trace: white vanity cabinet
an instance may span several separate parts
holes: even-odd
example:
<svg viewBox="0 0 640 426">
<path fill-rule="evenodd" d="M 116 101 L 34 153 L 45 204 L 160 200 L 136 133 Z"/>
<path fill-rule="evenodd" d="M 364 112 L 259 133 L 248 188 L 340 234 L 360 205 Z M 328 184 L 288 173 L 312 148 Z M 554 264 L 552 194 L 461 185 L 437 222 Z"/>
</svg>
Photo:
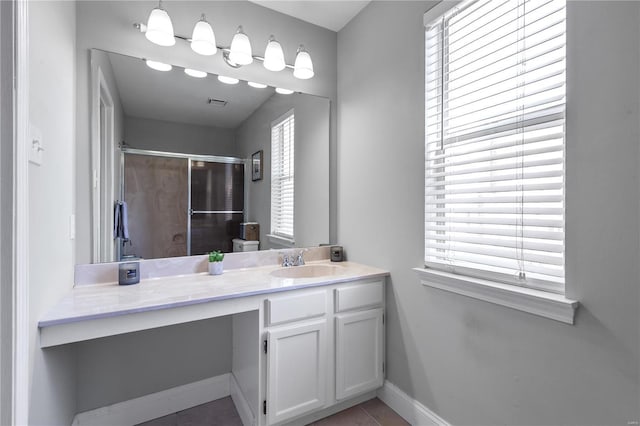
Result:
<svg viewBox="0 0 640 426">
<path fill-rule="evenodd" d="M 267 418 L 270 425 L 281 423 L 285 421 L 313 411 L 324 406 L 326 402 L 325 393 L 327 369 L 327 343 L 326 339 L 327 319 L 322 319 L 309 322 L 280 327 L 268 333 L 267 392 Z"/>
<path fill-rule="evenodd" d="M 231 335 L 228 341 L 220 342 L 221 350 L 231 349 L 231 369 L 229 373 L 207 379 L 208 392 L 195 392 L 187 399 L 173 399 L 172 395 L 183 392 L 177 388 L 161 390 L 164 396 L 141 408 L 130 400 L 78 414 L 78 423 L 99 417 L 101 424 L 136 424 L 188 408 L 214 394 L 220 397 L 230 395 L 245 426 L 290 426 L 310 423 L 373 397 L 376 389 L 383 385 L 385 282 L 388 271 L 351 262 L 332 264 L 327 259 L 316 262 L 324 267 L 310 270 L 332 271 L 328 275 L 283 277 L 281 271 L 306 272 L 309 268 L 295 270 L 273 265 L 225 270 L 224 274 L 216 276 L 201 273 L 143 279 L 137 286 L 119 286 L 115 282 L 77 285 L 39 321 L 41 347 L 51 347 L 225 316 L 231 316 Z M 118 270 L 105 263 L 92 272 L 97 277 L 106 266 L 115 274 Z M 165 402 L 170 400 L 175 404 L 168 407 Z M 195 262 L 191 257 L 184 262 Z M 198 382 L 190 385 L 203 386 Z"/>
<path fill-rule="evenodd" d="M 343 400 L 382 386 L 384 378 L 384 288 L 382 280 L 377 282 L 356 284 L 335 289 L 336 313 L 335 317 L 336 343 L 336 400 Z"/>
<path fill-rule="evenodd" d="M 299 291 L 288 294 L 270 297 L 265 300 L 265 321 L 267 328 L 264 349 L 266 356 L 266 397 L 264 407 L 269 425 L 278 424 L 323 407 L 326 403 L 326 384 L 328 351 L 327 338 L 327 290 Z"/>
<path fill-rule="evenodd" d="M 335 320 L 336 328 L 336 400 L 342 400 L 382 386 L 383 382 L 383 309 L 379 308 L 360 312 L 337 315 Z"/>
<path fill-rule="evenodd" d="M 383 385 L 384 341 L 384 279 L 363 280 L 310 290 L 301 290 L 268 297 L 265 301 L 264 345 L 266 372 L 265 399 L 263 403 L 263 424 L 272 425 L 301 421 L 304 416 L 374 390 Z"/>
</svg>

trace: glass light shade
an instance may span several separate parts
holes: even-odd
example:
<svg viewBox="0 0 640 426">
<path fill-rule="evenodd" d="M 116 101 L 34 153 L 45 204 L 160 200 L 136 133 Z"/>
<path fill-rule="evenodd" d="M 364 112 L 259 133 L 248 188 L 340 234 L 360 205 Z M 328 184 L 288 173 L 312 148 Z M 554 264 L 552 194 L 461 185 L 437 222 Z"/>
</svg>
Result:
<svg viewBox="0 0 640 426">
<path fill-rule="evenodd" d="M 247 84 L 252 87 L 260 89 L 266 88 L 267 86 L 266 84 L 258 83 L 249 81 Z"/>
<path fill-rule="evenodd" d="M 314 75 L 313 65 L 309 53 L 305 50 L 303 46 L 300 46 L 295 61 L 294 66 L 294 70 L 293 74 L 295 78 L 302 79 L 311 79 Z"/>
<path fill-rule="evenodd" d="M 217 77 L 220 82 L 227 84 L 236 84 L 240 81 L 238 79 L 231 77 L 229 77 L 220 75 Z"/>
<path fill-rule="evenodd" d="M 147 24 L 147 29 L 144 36 L 150 41 L 161 46 L 172 46 L 175 44 L 175 40 L 173 26 L 170 18 L 167 12 L 159 7 L 152 10 L 149 16 Z"/>
<path fill-rule="evenodd" d="M 172 69 L 172 65 L 161 62 L 149 60 L 145 60 L 146 65 L 151 68 L 158 71 L 169 71 Z"/>
<path fill-rule="evenodd" d="M 280 94 L 287 95 L 294 93 L 294 91 L 289 89 L 281 88 L 276 88 L 275 91 Z"/>
<path fill-rule="evenodd" d="M 239 26 L 237 31 L 232 40 L 230 48 L 229 59 L 233 62 L 239 65 L 247 65 L 253 63 L 252 51 L 250 41 L 247 35 L 243 31 L 242 26 Z"/>
<path fill-rule="evenodd" d="M 279 42 L 272 36 L 271 36 L 267 44 L 265 51 L 263 64 L 265 68 L 271 71 L 282 71 L 285 67 L 285 63 L 283 51 L 281 46 Z"/>
<path fill-rule="evenodd" d="M 184 69 L 185 74 L 186 74 L 192 77 L 199 78 L 205 78 L 207 75 L 207 73 L 203 71 L 187 68 Z"/>
<path fill-rule="evenodd" d="M 194 27 L 191 39 L 191 47 L 193 51 L 201 55 L 209 56 L 214 55 L 217 51 L 216 41 L 214 33 L 210 24 L 206 20 L 204 15 L 202 15 L 201 20 L 197 22 Z"/>
</svg>

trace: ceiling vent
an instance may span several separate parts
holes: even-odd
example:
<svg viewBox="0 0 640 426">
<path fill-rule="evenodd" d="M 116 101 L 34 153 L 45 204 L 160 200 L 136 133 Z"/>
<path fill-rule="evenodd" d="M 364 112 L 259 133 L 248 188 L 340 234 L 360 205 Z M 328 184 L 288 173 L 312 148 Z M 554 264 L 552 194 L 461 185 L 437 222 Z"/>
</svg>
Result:
<svg viewBox="0 0 640 426">
<path fill-rule="evenodd" d="M 208 98 L 208 100 L 207 102 L 209 105 L 223 107 L 227 105 L 228 101 L 212 98 Z"/>
</svg>

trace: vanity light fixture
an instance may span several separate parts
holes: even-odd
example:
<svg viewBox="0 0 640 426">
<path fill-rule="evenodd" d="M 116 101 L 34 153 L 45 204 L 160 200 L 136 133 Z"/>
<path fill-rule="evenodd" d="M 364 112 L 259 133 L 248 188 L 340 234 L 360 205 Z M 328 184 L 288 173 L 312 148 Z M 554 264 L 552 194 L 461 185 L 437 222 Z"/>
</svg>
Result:
<svg viewBox="0 0 640 426">
<path fill-rule="evenodd" d="M 252 50 L 250 41 L 248 37 L 244 32 L 242 26 L 239 26 L 236 33 L 233 38 L 231 43 L 229 55 L 229 60 L 238 65 L 247 65 L 253 62 Z"/>
<path fill-rule="evenodd" d="M 272 34 L 267 42 L 264 57 L 253 55 L 250 39 L 244 31 L 242 25 L 238 27 L 229 47 L 217 46 L 213 30 L 203 13 L 194 27 L 191 38 L 174 34 L 171 20 L 168 14 L 162 7 L 162 0 L 157 7 L 151 11 L 147 24 L 134 22 L 133 26 L 145 35 L 152 42 L 162 46 L 174 46 L 176 38 L 188 42 L 195 53 L 208 56 L 215 54 L 218 49 L 222 50 L 222 59 L 229 66 L 236 69 L 250 64 L 255 60 L 262 61 L 265 68 L 272 71 L 280 71 L 286 68 L 293 69 L 293 77 L 300 79 L 311 79 L 314 75 L 313 64 L 309 53 L 301 44 L 297 51 L 294 65 L 290 65 L 285 62 L 283 48 Z"/>
<path fill-rule="evenodd" d="M 267 85 L 265 84 L 248 81 L 247 84 L 252 87 L 255 88 L 262 89 L 267 87 Z"/>
<path fill-rule="evenodd" d="M 172 46 L 175 44 L 175 40 L 173 26 L 170 18 L 167 12 L 162 7 L 162 0 L 160 0 L 158 6 L 152 10 L 149 16 L 146 27 L 145 37 L 150 41 L 161 46 Z"/>
<path fill-rule="evenodd" d="M 231 77 L 219 75 L 218 77 L 217 77 L 220 82 L 227 84 L 234 85 L 232 84 L 236 84 L 240 81 L 238 79 Z"/>
<path fill-rule="evenodd" d="M 271 35 L 267 44 L 265 51 L 264 59 L 263 64 L 265 68 L 271 71 L 280 71 L 284 69 L 286 65 L 285 63 L 283 50 L 280 44 L 273 35 Z"/>
<path fill-rule="evenodd" d="M 195 78 L 205 78 L 207 75 L 207 73 L 203 71 L 187 68 L 184 69 L 185 74 Z"/>
<path fill-rule="evenodd" d="M 311 79 L 314 75 L 313 65 L 309 54 L 306 50 L 303 45 L 300 45 L 298 49 L 295 61 L 293 74 L 295 78 L 302 79 Z"/>
<path fill-rule="evenodd" d="M 287 95 L 294 93 L 294 91 L 289 89 L 281 88 L 280 89 L 279 87 L 275 89 L 276 92 L 280 94 Z"/>
<path fill-rule="evenodd" d="M 211 25 L 207 22 L 204 14 L 202 14 L 200 20 L 195 24 L 192 35 L 190 44 L 193 51 L 201 55 L 209 56 L 213 55 L 217 52 L 216 39 Z"/>
<path fill-rule="evenodd" d="M 155 70 L 164 72 L 169 71 L 172 69 L 172 65 L 157 61 L 149 60 L 145 59 L 145 62 L 147 66 Z"/>
</svg>

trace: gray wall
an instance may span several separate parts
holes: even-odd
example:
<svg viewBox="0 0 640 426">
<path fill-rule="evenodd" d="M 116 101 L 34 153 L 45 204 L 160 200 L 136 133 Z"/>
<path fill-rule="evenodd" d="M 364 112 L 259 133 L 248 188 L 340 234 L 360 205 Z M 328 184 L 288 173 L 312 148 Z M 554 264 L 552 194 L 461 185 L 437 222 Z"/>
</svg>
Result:
<svg viewBox="0 0 640 426">
<path fill-rule="evenodd" d="M 76 172 L 77 228 L 76 255 L 79 263 L 91 262 L 90 182 L 89 109 L 84 105 L 89 105 L 89 48 L 96 48 L 137 57 L 147 57 L 181 66 L 199 69 L 216 74 L 221 74 L 318 95 L 336 100 L 336 33 L 245 1 L 218 1 L 212 2 L 190 1 L 163 1 L 164 8 L 170 13 L 176 33 L 188 36 L 201 13 L 205 13 L 215 30 L 218 43 L 228 45 L 238 25 L 241 23 L 253 42 L 257 54 L 271 34 L 275 34 L 284 48 L 286 62 L 292 64 L 298 44 L 303 43 L 311 54 L 314 62 L 315 77 L 309 80 L 294 79 L 289 71 L 277 72 L 266 71 L 259 62 L 235 70 L 225 65 L 219 53 L 211 58 L 194 54 L 187 43 L 181 42 L 170 48 L 154 45 L 132 27 L 133 22 L 145 21 L 154 5 L 148 2 L 104 1 L 78 1 L 77 6 L 77 128 Z M 331 157 L 335 157 L 336 136 L 335 111 L 332 111 L 331 144 Z M 335 211 L 335 168 L 331 167 L 330 177 L 331 193 L 331 211 Z M 333 227 L 336 221 L 334 212 L 331 217 Z"/>
<path fill-rule="evenodd" d="M 239 155 L 234 139 L 234 130 L 230 129 L 179 123 L 127 116 L 125 119 L 124 140 L 132 148 L 194 154 L 230 156 L 235 156 Z"/>
<path fill-rule="evenodd" d="M 231 372 L 231 316 L 214 319 L 199 321 L 167 327 L 99 339 L 78 344 L 77 382 L 77 411 L 81 412 L 142 396 L 166 389 Z"/>
<path fill-rule="evenodd" d="M 640 2 L 568 2 L 568 56 L 566 260 L 568 296 L 582 302 L 574 326 L 423 286 L 411 269 L 423 264 L 424 118 L 424 35 L 421 15 L 432 6 L 432 2 L 389 2 L 375 1 L 338 34 L 338 238 L 348 251 L 349 259 L 389 269 L 387 340 L 387 379 L 455 425 L 613 425 L 639 420 L 639 280 L 639 148 Z"/>
<path fill-rule="evenodd" d="M 21 361 L 30 363 L 30 404 L 29 425 L 70 424 L 75 413 L 76 400 L 75 348 L 71 346 L 42 350 L 39 346 L 37 320 L 71 288 L 73 283 L 74 245 L 70 237 L 70 217 L 73 211 L 74 198 L 75 112 L 75 2 L 29 1 L 29 65 L 30 69 L 29 90 L 29 121 L 41 131 L 45 147 L 42 166 L 29 165 L 29 302 L 30 358 Z"/>
<path fill-rule="evenodd" d="M 271 123 L 293 108 L 295 116 L 295 126 L 294 171 L 295 175 L 294 198 L 294 234 L 296 247 L 309 247 L 329 242 L 329 99 L 304 94 L 284 95 L 274 94 L 237 129 L 236 135 L 238 146 L 243 157 L 248 158 L 256 151 L 263 150 L 264 160 L 263 179 L 258 181 L 248 181 L 248 220 L 260 223 L 260 233 L 261 249 L 278 248 L 282 246 L 271 243 L 266 236 L 270 231 L 271 159 Z"/>
</svg>

